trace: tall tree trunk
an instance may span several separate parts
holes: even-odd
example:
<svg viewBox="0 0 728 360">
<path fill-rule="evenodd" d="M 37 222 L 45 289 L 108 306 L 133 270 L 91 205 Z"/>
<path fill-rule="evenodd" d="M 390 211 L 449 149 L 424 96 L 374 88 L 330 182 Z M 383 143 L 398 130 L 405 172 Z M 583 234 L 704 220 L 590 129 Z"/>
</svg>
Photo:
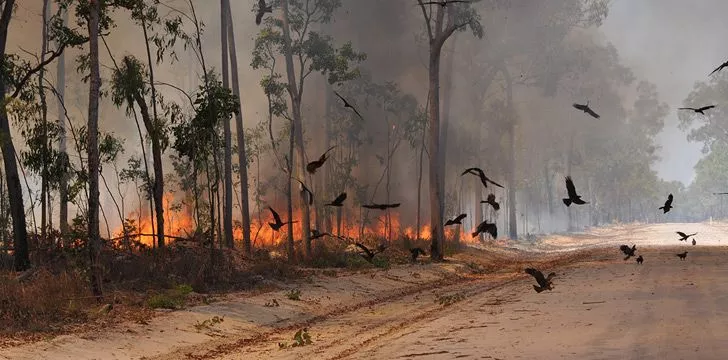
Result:
<svg viewBox="0 0 728 360">
<path fill-rule="evenodd" d="M 438 157 L 438 169 L 440 173 L 440 193 L 444 196 L 446 193 L 446 156 L 448 143 L 449 127 L 451 109 L 453 85 L 453 73 L 455 48 L 458 36 L 457 34 L 454 34 L 449 53 L 445 59 L 444 76 L 444 83 L 443 104 L 440 135 L 440 153 Z M 445 201 L 441 201 L 440 206 L 440 210 L 441 216 L 444 216 Z"/>
<path fill-rule="evenodd" d="M 41 118 L 43 129 L 43 148 L 41 149 L 43 162 L 41 173 L 41 237 L 42 241 L 46 241 L 47 221 L 47 215 L 48 171 L 48 159 L 45 157 L 49 154 L 48 135 L 48 123 L 47 119 L 48 113 L 48 106 L 44 88 L 45 70 L 43 66 L 38 73 L 38 86 L 41 109 Z M 41 63 L 45 61 L 48 48 L 48 26 L 49 0 L 44 0 L 42 12 L 42 31 L 41 52 L 40 59 Z"/>
<path fill-rule="evenodd" d="M 99 169 L 100 165 L 99 160 L 98 131 L 99 105 L 100 88 L 101 84 L 99 65 L 99 20 L 101 8 L 99 0 L 90 0 L 89 37 L 90 50 L 89 54 L 90 68 L 88 122 L 88 142 L 87 146 L 88 156 L 89 178 L 88 247 L 91 269 L 91 288 L 94 295 L 99 299 L 102 295 L 101 273 L 99 260 L 100 254 L 99 215 Z"/>
<path fill-rule="evenodd" d="M 331 125 L 333 116 L 332 111 L 334 103 L 333 100 L 333 88 L 327 80 L 325 83 L 325 89 L 326 93 L 325 98 L 325 144 L 324 148 L 328 150 L 331 146 L 331 140 L 332 132 Z M 331 197 L 333 198 L 335 191 L 330 191 L 329 192 L 333 174 L 331 166 L 327 166 L 324 171 L 325 171 L 324 180 L 320 187 L 320 188 L 325 199 Z M 322 231 L 330 232 L 332 228 L 330 212 L 323 208 L 321 212 L 329 216 L 324 216 L 323 229 Z M 337 215 L 339 212 L 337 208 Z"/>
<path fill-rule="evenodd" d="M 484 219 L 483 208 L 483 204 L 480 202 L 483 198 L 483 187 L 479 180 L 471 180 L 474 187 L 474 194 L 475 216 L 472 222 L 472 228 L 475 229 Z M 482 233 L 478 235 L 479 240 L 483 241 L 483 235 Z"/>
<path fill-rule="evenodd" d="M 232 155 L 231 118 L 223 119 L 224 137 L 224 190 L 223 223 L 224 243 L 229 249 L 234 247 L 232 224 L 232 206 L 233 202 L 232 179 Z M 229 68 L 228 64 L 229 58 L 228 49 L 228 35 L 229 29 L 227 12 L 229 8 L 229 1 L 221 0 L 221 34 L 222 64 L 222 82 L 224 88 L 229 88 Z"/>
<path fill-rule="evenodd" d="M 22 196 L 22 191 L 15 154 L 15 148 L 11 136 L 9 120 L 7 114 L 7 110 L 4 105 L 0 111 L 0 135 L 4 140 L 1 145 L 7 185 L 8 194 L 13 225 L 14 253 L 14 267 L 16 271 L 24 271 L 30 267 L 29 251 L 28 246 L 25 214 Z M 3 9 L 0 19 L 0 56 L 5 56 L 7 40 L 8 29 L 12 14 L 13 8 L 15 4 L 15 0 L 6 0 Z M 7 89 L 5 81 L 0 77 L 0 98 L 5 98 Z"/>
<path fill-rule="evenodd" d="M 427 128 L 423 123 L 422 128 L 422 136 L 420 146 L 418 169 L 417 199 L 416 220 L 416 229 L 415 240 L 419 240 L 420 236 L 421 226 L 421 201 L 423 173 L 423 166 L 425 142 Z"/>
<path fill-rule="evenodd" d="M 232 80 L 232 86 L 233 94 L 240 100 L 240 109 L 235 115 L 237 144 L 238 146 L 238 158 L 240 182 L 241 210 L 244 253 L 249 256 L 252 254 L 250 227 L 249 194 L 249 187 L 246 150 L 244 132 L 242 100 L 240 94 L 240 90 L 235 37 L 234 36 L 234 28 L 231 13 L 229 0 L 224 0 L 226 4 L 226 8 L 228 29 L 228 40 Z"/>
<path fill-rule="evenodd" d="M 59 121 L 61 131 L 59 135 L 59 150 L 63 163 L 63 173 L 60 180 L 59 189 L 59 196 L 60 200 L 59 209 L 59 226 L 61 235 L 64 242 L 64 247 L 69 245 L 67 238 L 68 232 L 68 172 L 69 163 L 66 146 L 66 120 L 64 107 L 65 95 L 65 53 L 62 53 L 57 60 L 57 77 L 56 84 L 58 95 L 58 101 L 57 114 Z M 68 23 L 68 12 L 63 10 L 63 23 L 66 27 Z"/>
<path fill-rule="evenodd" d="M 507 109 L 510 127 L 509 132 L 509 137 L 508 164 L 507 178 L 508 187 L 507 192 L 508 196 L 509 228 L 509 238 L 513 240 L 518 240 L 518 223 L 516 199 L 517 188 L 515 172 L 516 172 L 516 153 L 517 149 L 516 145 L 517 117 L 513 102 L 513 82 L 506 65 L 502 64 L 502 72 L 505 78 L 506 84 L 506 93 Z"/>
<path fill-rule="evenodd" d="M 295 262 L 295 249 L 294 244 L 293 219 L 293 180 L 292 176 L 293 170 L 293 160 L 295 144 L 294 139 L 294 125 L 290 124 L 291 127 L 289 133 L 289 150 L 287 158 L 287 173 L 288 177 L 287 182 L 287 200 L 288 226 L 288 236 L 287 240 L 288 256 L 290 262 Z"/>
<path fill-rule="evenodd" d="M 156 87 L 154 81 L 154 64 L 152 60 L 146 24 L 142 16 L 142 25 L 145 41 L 150 80 L 152 112 L 153 118 L 151 121 L 145 121 L 146 126 L 152 140 L 152 150 L 154 171 L 155 175 L 153 189 L 153 194 L 155 207 L 157 234 L 157 245 L 159 249 L 163 249 L 165 245 L 165 240 L 164 235 L 165 231 L 164 208 L 163 202 L 164 190 L 164 177 L 162 159 L 162 151 L 160 141 L 160 127 L 156 105 Z"/>
<path fill-rule="evenodd" d="M 301 111 L 301 101 L 300 94 L 297 88 L 291 46 L 288 12 L 288 0 L 281 0 L 282 14 L 284 49 L 288 82 L 288 91 L 291 98 L 293 115 L 293 121 L 295 138 L 296 158 L 293 168 L 297 178 L 304 178 L 306 172 Z M 301 221 L 306 257 L 310 259 L 311 255 L 310 220 L 310 211 L 306 195 L 301 192 L 299 200 L 303 213 Z"/>
</svg>

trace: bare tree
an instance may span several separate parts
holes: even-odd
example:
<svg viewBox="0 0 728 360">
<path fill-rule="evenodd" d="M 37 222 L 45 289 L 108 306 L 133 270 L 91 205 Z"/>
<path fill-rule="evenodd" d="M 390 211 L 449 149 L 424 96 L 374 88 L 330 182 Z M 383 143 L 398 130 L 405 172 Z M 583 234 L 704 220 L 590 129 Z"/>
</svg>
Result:
<svg viewBox="0 0 728 360">
<path fill-rule="evenodd" d="M 99 21 L 101 8 L 100 0 L 90 0 L 90 11 L 88 24 L 90 48 L 89 55 L 90 69 L 89 94 L 87 146 L 89 174 L 89 188 L 88 235 L 88 246 L 91 268 L 91 286 L 93 294 L 99 299 L 102 295 L 100 267 L 99 261 L 100 253 L 99 212 L 99 164 L 98 123 L 100 88 L 101 84 L 99 64 Z"/>
<path fill-rule="evenodd" d="M 57 77 L 56 83 L 57 99 L 57 114 L 61 130 L 59 142 L 59 150 L 63 164 L 64 173 L 62 174 L 59 185 L 59 196 L 60 200 L 59 213 L 59 225 L 60 231 L 65 243 L 66 236 L 68 232 L 68 173 L 68 156 L 66 148 L 66 120 L 64 107 L 65 89 L 65 55 L 61 54 L 58 58 L 56 75 Z M 67 27 L 68 21 L 68 12 L 63 10 L 63 25 Z"/>
<path fill-rule="evenodd" d="M 232 202 L 233 198 L 232 185 L 232 149 L 231 128 L 230 119 L 223 119 L 224 143 L 224 194 L 223 223 L 224 243 L 229 248 L 233 248 L 234 244 L 232 226 Z M 224 88 L 229 88 L 229 66 L 228 46 L 229 18 L 227 13 L 229 10 L 229 1 L 221 0 L 221 27 L 222 83 Z"/>
</svg>

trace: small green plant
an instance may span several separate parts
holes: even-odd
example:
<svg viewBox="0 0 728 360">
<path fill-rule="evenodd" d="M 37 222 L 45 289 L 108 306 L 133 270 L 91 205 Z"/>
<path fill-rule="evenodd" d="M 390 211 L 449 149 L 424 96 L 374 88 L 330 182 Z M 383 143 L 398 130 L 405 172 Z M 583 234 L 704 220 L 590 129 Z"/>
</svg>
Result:
<svg viewBox="0 0 728 360">
<path fill-rule="evenodd" d="M 267 307 L 276 307 L 280 306 L 276 299 L 272 299 L 271 301 L 265 303 L 264 306 Z"/>
<path fill-rule="evenodd" d="M 301 291 L 298 289 L 292 289 L 285 293 L 286 296 L 289 300 L 300 301 L 300 299 Z"/>
<path fill-rule="evenodd" d="M 438 303 L 443 306 L 448 306 L 460 301 L 461 301 L 466 298 L 465 297 L 464 295 L 460 293 L 456 293 L 456 294 L 447 295 L 443 296 L 438 296 L 435 300 L 436 303 Z"/>
<path fill-rule="evenodd" d="M 185 299 L 188 294 L 192 293 L 193 290 L 191 286 L 187 284 L 181 284 L 172 289 L 165 291 L 165 292 L 153 295 L 147 300 L 147 305 L 151 308 L 177 309 L 183 307 Z"/>
<path fill-rule="evenodd" d="M 205 320 L 201 322 L 197 322 L 193 325 L 196 329 L 199 332 L 205 329 L 209 330 L 218 331 L 220 330 L 213 329 L 214 326 L 224 321 L 224 317 L 215 316 L 213 317 Z"/>
<path fill-rule="evenodd" d="M 306 328 L 304 328 L 299 330 L 295 333 L 292 344 L 282 343 L 278 343 L 280 349 L 283 349 L 291 347 L 299 347 L 309 345 L 313 344 L 312 343 L 311 337 Z"/>
</svg>

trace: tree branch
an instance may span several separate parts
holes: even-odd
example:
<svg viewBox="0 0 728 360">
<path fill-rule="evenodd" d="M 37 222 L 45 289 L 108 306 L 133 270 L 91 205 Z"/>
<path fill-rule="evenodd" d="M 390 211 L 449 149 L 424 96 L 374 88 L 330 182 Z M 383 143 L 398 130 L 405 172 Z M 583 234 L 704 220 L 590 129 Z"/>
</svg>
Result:
<svg viewBox="0 0 728 360">
<path fill-rule="evenodd" d="M 48 58 L 33 68 L 29 69 L 28 71 L 15 86 L 15 90 L 11 96 L 11 98 L 16 98 L 27 82 L 32 76 L 34 74 L 42 70 L 45 66 L 49 64 L 58 57 L 62 54 L 67 44 L 63 44 L 60 48 L 52 52 Z"/>
<path fill-rule="evenodd" d="M 422 0 L 418 0 L 418 3 L 422 11 L 425 21 L 427 28 L 428 33 L 428 37 L 431 43 L 433 41 L 434 35 L 432 31 L 432 28 L 430 23 L 431 19 L 430 15 L 428 14 L 424 4 Z"/>
</svg>

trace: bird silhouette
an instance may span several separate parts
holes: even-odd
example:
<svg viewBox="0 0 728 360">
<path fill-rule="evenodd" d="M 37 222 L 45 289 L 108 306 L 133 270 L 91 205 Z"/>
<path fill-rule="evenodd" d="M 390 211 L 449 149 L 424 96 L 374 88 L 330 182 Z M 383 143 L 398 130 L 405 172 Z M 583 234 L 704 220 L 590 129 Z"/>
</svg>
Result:
<svg viewBox="0 0 728 360">
<path fill-rule="evenodd" d="M 712 193 L 715 195 L 728 195 L 728 192 L 719 192 L 717 193 Z"/>
<path fill-rule="evenodd" d="M 672 207 L 673 198 L 673 194 L 671 192 L 668 196 L 668 199 L 665 201 L 664 206 L 657 208 L 663 210 L 663 213 L 665 213 L 669 212 Z"/>
<path fill-rule="evenodd" d="M 320 232 L 319 230 L 315 229 L 311 229 L 311 234 L 310 239 L 312 240 L 320 238 L 326 236 L 332 236 L 330 233 L 326 232 Z"/>
<path fill-rule="evenodd" d="M 400 203 L 388 204 L 381 204 L 374 203 L 370 204 L 366 204 L 361 206 L 368 209 L 385 210 L 386 210 L 390 208 L 396 208 L 400 206 Z"/>
<path fill-rule="evenodd" d="M 588 204 L 588 203 L 581 199 L 581 196 L 577 194 L 572 178 L 568 175 L 565 180 L 568 196 L 568 198 L 561 199 L 568 208 L 572 203 L 579 205 Z"/>
<path fill-rule="evenodd" d="M 272 5 L 266 5 L 265 0 L 259 0 L 258 3 L 258 8 L 256 14 L 256 25 L 260 25 L 263 17 L 266 13 L 272 13 Z"/>
<path fill-rule="evenodd" d="M 687 241 L 688 238 L 697 234 L 698 233 L 688 234 L 690 235 L 683 233 L 685 232 L 676 231 L 676 232 L 681 238 L 680 237 L 679 241 Z"/>
<path fill-rule="evenodd" d="M 329 154 L 327 153 L 336 147 L 337 146 L 332 146 L 318 158 L 319 159 L 308 163 L 306 166 L 306 170 L 311 174 L 315 174 L 316 170 L 324 165 L 324 164 L 328 158 L 327 154 Z"/>
<path fill-rule="evenodd" d="M 728 60 L 720 65 L 709 74 L 709 76 L 713 75 L 715 73 L 720 71 L 724 68 L 728 66 Z"/>
<path fill-rule="evenodd" d="M 347 197 L 347 193 L 345 192 L 343 192 L 337 196 L 333 201 L 327 204 L 324 205 L 326 206 L 330 206 L 339 207 L 343 206 L 343 202 L 345 201 Z"/>
<path fill-rule="evenodd" d="M 595 118 L 599 119 L 601 117 L 589 107 L 589 103 L 585 104 L 585 105 L 574 103 L 572 106 L 577 109 L 582 111 L 590 115 Z"/>
<path fill-rule="evenodd" d="M 281 227 L 282 227 L 287 224 L 292 224 L 297 222 L 298 221 L 294 221 L 282 222 L 282 221 L 279 215 L 271 206 L 268 207 L 272 214 L 274 218 L 275 223 L 269 223 L 269 226 L 275 231 L 279 231 Z"/>
<path fill-rule="evenodd" d="M 459 215 L 453 219 L 448 219 L 444 225 L 445 226 L 449 226 L 459 224 L 461 225 L 462 223 L 461 221 L 468 216 L 465 214 L 464 213 Z"/>
<path fill-rule="evenodd" d="M 439 5 L 443 7 L 445 7 L 449 4 L 456 3 L 470 3 L 470 1 L 462 0 L 444 0 L 440 1 L 433 1 L 423 2 L 422 5 Z"/>
<path fill-rule="evenodd" d="M 490 183 L 498 187 L 503 188 L 503 186 L 495 182 L 487 177 L 482 169 L 475 167 L 465 169 L 461 175 L 462 176 L 469 173 L 470 174 L 478 176 L 480 178 L 481 182 L 486 188 L 488 187 L 488 183 Z"/>
<path fill-rule="evenodd" d="M 489 204 L 493 207 L 494 210 L 498 211 L 500 208 L 500 206 L 498 202 L 496 202 L 495 197 L 495 195 L 491 193 L 488 196 L 486 201 L 481 200 L 480 203 L 484 203 Z"/>
<path fill-rule="evenodd" d="M 621 244 L 620 249 L 626 256 L 624 259 L 624 260 L 628 260 L 630 257 L 635 256 L 636 246 L 637 245 L 633 245 L 631 248 L 627 245 L 622 245 Z"/>
<path fill-rule="evenodd" d="M 416 262 L 417 259 L 419 255 L 425 256 L 427 255 L 425 251 L 422 249 L 418 247 L 414 248 L 411 248 L 410 250 L 411 256 L 411 260 L 413 263 Z"/>
<path fill-rule="evenodd" d="M 313 205 L 314 200 L 314 196 L 312 192 L 306 186 L 302 181 L 296 178 L 292 178 L 301 184 L 302 188 L 302 189 L 308 196 L 308 201 L 309 205 Z"/>
<path fill-rule="evenodd" d="M 692 240 L 692 245 L 695 246 L 696 245 L 696 241 L 694 237 Z"/>
<path fill-rule="evenodd" d="M 680 258 L 680 260 L 685 260 L 686 257 L 688 253 L 686 250 L 685 252 L 676 254 L 676 256 Z"/>
<path fill-rule="evenodd" d="M 491 235 L 493 239 L 497 238 L 497 227 L 495 223 L 490 223 L 489 224 L 487 220 L 479 224 L 475 231 L 471 234 L 473 239 L 479 235 L 479 234 L 483 233 L 487 233 Z"/>
<path fill-rule="evenodd" d="M 341 99 L 343 101 L 345 109 L 346 108 L 350 108 L 358 115 L 360 119 L 364 120 L 363 118 L 356 108 L 349 103 L 345 98 L 341 96 L 338 92 L 334 91 L 335 95 Z"/>
<path fill-rule="evenodd" d="M 640 255 L 636 258 L 636 262 L 639 264 L 642 264 L 644 260 L 642 255 Z"/>
<path fill-rule="evenodd" d="M 355 246 L 359 248 L 361 251 L 360 255 L 366 260 L 371 263 L 373 260 L 374 256 L 378 254 L 383 252 L 386 248 L 385 244 L 380 244 L 375 250 L 371 250 L 364 245 L 356 241 Z"/>
<path fill-rule="evenodd" d="M 700 114 L 705 115 L 704 111 L 707 110 L 711 109 L 716 107 L 716 105 L 707 105 L 709 106 L 704 106 L 699 108 L 683 107 L 677 109 L 682 110 L 691 110 L 695 112 Z"/>
<path fill-rule="evenodd" d="M 525 268 L 525 272 L 535 278 L 539 286 L 533 285 L 534 288 L 537 293 L 540 293 L 546 290 L 552 290 L 552 278 L 556 276 L 556 273 L 552 272 L 545 278 L 542 272 L 533 268 Z"/>
</svg>

